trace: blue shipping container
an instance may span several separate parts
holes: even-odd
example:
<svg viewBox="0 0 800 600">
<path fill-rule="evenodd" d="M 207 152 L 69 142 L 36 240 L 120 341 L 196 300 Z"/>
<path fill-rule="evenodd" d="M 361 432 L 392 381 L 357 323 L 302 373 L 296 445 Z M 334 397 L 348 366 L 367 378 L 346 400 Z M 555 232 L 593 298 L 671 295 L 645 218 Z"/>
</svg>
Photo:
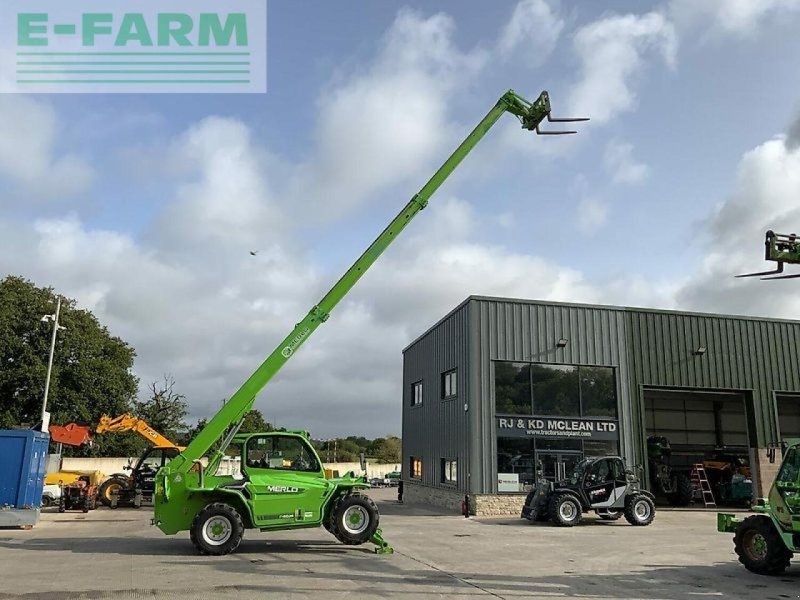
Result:
<svg viewBox="0 0 800 600">
<path fill-rule="evenodd" d="M 49 443 L 49 434 L 30 430 L 0 430 L 0 506 L 9 506 L 20 509 L 25 508 L 40 507 L 45 473 L 45 465 Z"/>
</svg>

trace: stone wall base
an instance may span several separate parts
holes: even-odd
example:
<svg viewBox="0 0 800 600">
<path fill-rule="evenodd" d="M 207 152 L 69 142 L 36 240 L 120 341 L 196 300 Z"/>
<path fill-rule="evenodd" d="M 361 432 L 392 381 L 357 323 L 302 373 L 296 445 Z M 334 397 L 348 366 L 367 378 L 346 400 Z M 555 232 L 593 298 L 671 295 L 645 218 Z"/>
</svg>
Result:
<svg viewBox="0 0 800 600">
<path fill-rule="evenodd" d="M 403 494 L 403 502 L 410 504 L 424 504 L 443 508 L 445 512 L 457 514 L 461 514 L 464 493 L 460 491 L 421 485 L 410 481 L 404 481 Z M 525 499 L 526 495 L 484 494 L 471 494 L 469 498 L 470 506 L 470 514 L 474 516 L 519 516 Z"/>
<path fill-rule="evenodd" d="M 768 452 L 766 448 L 751 449 L 751 469 L 755 485 L 754 493 L 755 498 L 766 498 L 776 478 L 782 462 L 782 449 L 779 447 L 775 449 L 775 463 L 769 463 Z M 756 460 L 752 460 L 753 456 Z"/>
<path fill-rule="evenodd" d="M 461 514 L 461 504 L 464 498 L 464 494 L 457 490 L 427 486 L 406 480 L 403 483 L 403 502 L 410 504 L 422 504 L 440 507 L 446 510 L 442 512 Z"/>
</svg>

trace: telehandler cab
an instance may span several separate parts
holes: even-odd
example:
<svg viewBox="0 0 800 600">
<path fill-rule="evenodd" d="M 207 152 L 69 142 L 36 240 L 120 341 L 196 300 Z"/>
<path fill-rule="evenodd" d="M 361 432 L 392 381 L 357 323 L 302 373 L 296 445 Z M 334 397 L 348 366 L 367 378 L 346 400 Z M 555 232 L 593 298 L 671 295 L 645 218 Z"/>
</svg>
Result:
<svg viewBox="0 0 800 600">
<path fill-rule="evenodd" d="M 238 546 L 246 528 L 270 531 L 323 526 L 345 544 L 362 544 L 370 540 L 382 554 L 393 552 L 381 536 L 378 511 L 373 502 L 359 491 L 369 487 L 366 478 L 349 474 L 344 477 L 326 479 L 320 460 L 304 432 L 277 432 L 236 435 L 243 419 L 262 389 L 328 317 L 334 308 L 418 213 L 427 206 L 429 199 L 503 114 L 510 113 L 519 119 L 523 129 L 549 135 L 576 133 L 572 131 L 541 131 L 542 121 L 558 122 L 587 120 L 552 118 L 548 93 L 543 91 L 536 101 L 530 102 L 511 90 L 504 94 L 455 151 L 323 298 L 296 326 L 179 455 L 160 470 L 156 477 L 155 510 L 154 523 L 167 535 L 189 530 L 193 542 L 201 553 L 219 555 L 230 553 Z M 217 468 L 231 442 L 242 447 L 242 479 L 217 475 Z M 221 439 L 205 468 L 200 460 Z"/>
</svg>

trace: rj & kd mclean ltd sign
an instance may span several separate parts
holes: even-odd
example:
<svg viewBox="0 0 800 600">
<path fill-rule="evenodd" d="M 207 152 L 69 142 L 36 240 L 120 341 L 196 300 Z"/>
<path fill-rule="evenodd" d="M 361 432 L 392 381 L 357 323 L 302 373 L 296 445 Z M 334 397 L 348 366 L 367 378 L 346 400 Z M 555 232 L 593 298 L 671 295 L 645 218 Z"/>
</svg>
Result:
<svg viewBox="0 0 800 600">
<path fill-rule="evenodd" d="M 49 93 L 266 93 L 266 37 L 267 27 L 266 0 L 3 0 L 0 4 L 0 92 Z"/>
<path fill-rule="evenodd" d="M 539 417 L 496 416 L 496 432 L 498 437 L 538 437 L 573 438 L 599 440 L 615 440 L 619 438 L 617 420 L 605 419 Z"/>
</svg>

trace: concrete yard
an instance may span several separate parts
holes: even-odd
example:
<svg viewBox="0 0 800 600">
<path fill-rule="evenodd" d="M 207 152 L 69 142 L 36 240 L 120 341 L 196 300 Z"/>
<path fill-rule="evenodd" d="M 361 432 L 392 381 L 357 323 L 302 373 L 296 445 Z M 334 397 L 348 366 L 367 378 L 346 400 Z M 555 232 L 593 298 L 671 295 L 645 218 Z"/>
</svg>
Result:
<svg viewBox="0 0 800 600">
<path fill-rule="evenodd" d="M 630 527 L 624 520 L 607 524 L 590 517 L 581 526 L 571 529 L 531 524 L 514 518 L 466 519 L 393 502 L 395 490 L 373 490 L 372 495 L 380 504 L 384 534 L 397 552 L 391 556 L 374 556 L 371 546 L 346 547 L 336 542 L 324 529 L 266 534 L 248 531 L 237 553 L 224 558 L 197 556 L 186 533 L 168 538 L 149 525 L 150 509 L 99 509 L 89 514 L 46 512 L 40 525 L 30 531 L 0 530 L 0 599 L 21 598 L 48 600 L 75 599 L 184 598 L 195 600 L 218 598 L 308 597 L 325 598 L 482 598 L 635 598 L 672 599 L 720 597 L 768 600 L 800 597 L 800 560 L 783 577 L 769 578 L 750 574 L 736 561 L 730 536 L 715 533 L 715 514 L 696 511 L 660 511 L 654 524 L 645 528 Z"/>
</svg>

